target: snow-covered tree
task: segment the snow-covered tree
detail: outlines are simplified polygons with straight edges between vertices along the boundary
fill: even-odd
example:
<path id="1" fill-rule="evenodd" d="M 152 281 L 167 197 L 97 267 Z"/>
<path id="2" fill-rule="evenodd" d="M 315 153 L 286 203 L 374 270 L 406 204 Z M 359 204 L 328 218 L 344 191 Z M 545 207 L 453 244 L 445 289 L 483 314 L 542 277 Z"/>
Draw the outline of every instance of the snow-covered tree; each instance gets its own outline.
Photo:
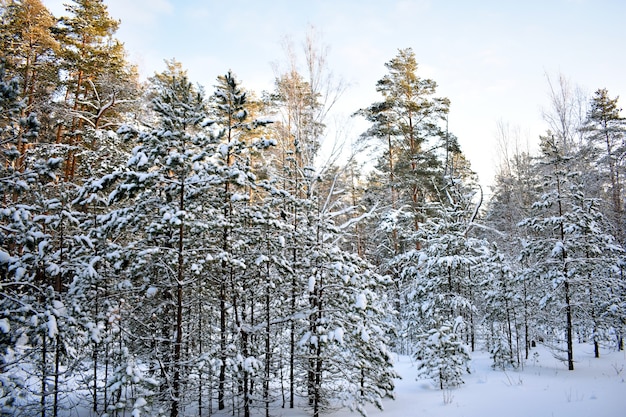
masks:
<path id="1" fill-rule="evenodd" d="M 307 316 L 299 344 L 304 359 L 301 363 L 306 383 L 306 395 L 314 416 L 320 415 L 331 403 L 333 397 L 341 399 L 344 405 L 363 413 L 365 404 L 370 403 L 382 408 L 381 398 L 392 395 L 395 374 L 392 369 L 391 357 L 387 349 L 388 341 L 384 321 L 384 314 L 387 306 L 385 300 L 378 298 L 385 292 L 386 280 L 372 272 L 372 267 L 355 255 L 346 253 L 336 245 L 341 235 L 338 228 L 330 221 L 331 213 L 321 213 L 310 219 L 313 233 L 310 247 L 307 251 L 310 255 L 305 265 L 308 276 L 308 286 L 306 294 L 308 305 L 303 309 Z"/>
<path id="2" fill-rule="evenodd" d="M 461 340 L 459 328 L 465 325 L 459 316 L 454 322 L 446 320 L 440 324 L 429 329 L 423 334 L 419 336 L 419 340 L 414 355 L 417 360 L 418 375 L 431 379 L 441 389 L 455 387 L 463 383 L 463 375 L 470 372 L 469 365 L 471 358 L 468 346 Z"/>
<path id="3" fill-rule="evenodd" d="M 621 251 L 608 231 L 607 224 L 598 209 L 598 201 L 586 196 L 580 172 L 569 170 L 568 162 L 573 156 L 567 153 L 555 136 L 549 134 L 542 137 L 542 164 L 544 171 L 543 195 L 533 206 L 533 215 L 519 224 L 530 234 L 522 254 L 535 275 L 535 282 L 542 291 L 542 297 L 538 304 L 544 311 L 544 337 L 551 338 L 549 333 L 554 332 L 559 336 L 563 335 L 567 346 L 562 350 L 567 356 L 561 358 L 567 362 L 569 370 L 574 370 L 573 338 L 580 325 L 581 308 L 588 305 L 591 309 L 590 314 L 593 328 L 597 327 L 595 308 L 601 306 L 592 293 L 597 289 L 599 295 L 607 285 L 598 283 L 594 277 L 615 277 L 614 271 L 619 262 Z M 564 320 L 560 319 L 562 315 L 556 314 L 557 310 L 564 312 Z M 594 341 L 597 336 L 596 330 L 592 330 Z"/>
<path id="4" fill-rule="evenodd" d="M 55 142 L 65 144 L 65 156 L 64 175 L 65 179 L 72 179 L 79 174 L 84 163 L 81 154 L 83 150 L 97 148 L 98 144 L 95 136 L 85 137 L 85 129 L 90 128 L 96 129 L 110 126 L 119 127 L 121 117 L 118 111 L 129 99 L 136 95 L 136 70 L 127 63 L 123 44 L 114 37 L 120 23 L 109 15 L 107 7 L 103 0 L 74 0 L 66 5 L 67 16 L 60 17 L 56 31 L 59 42 L 62 72 L 64 76 L 60 95 L 65 99 L 57 110 L 58 119 Z"/>
<path id="5" fill-rule="evenodd" d="M 250 416 L 251 393 L 253 384 L 253 374 L 257 372 L 258 360 L 252 353 L 252 339 L 256 336 L 250 333 L 254 323 L 254 312 L 258 302 L 257 297 L 258 279 L 250 280 L 246 271 L 251 255 L 255 256 L 255 247 L 250 245 L 260 243 L 250 241 L 249 231 L 254 217 L 263 213 L 250 205 L 250 198 L 255 187 L 256 177 L 252 171 L 251 152 L 256 148 L 268 147 L 273 142 L 254 136 L 254 130 L 268 122 L 252 119 L 248 107 L 247 94 L 230 71 L 224 76 L 220 76 L 213 95 L 214 117 L 222 139 L 218 146 L 215 175 L 223 180 L 215 184 L 216 207 L 223 220 L 219 228 L 220 235 L 215 237 L 220 247 L 219 257 L 220 261 L 218 277 L 220 313 L 220 361 L 218 395 L 218 409 L 225 408 L 226 383 L 228 379 L 238 389 L 231 392 L 232 397 L 241 395 L 241 406 L 244 416 Z M 227 350 L 227 343 L 233 348 Z"/>
<path id="6" fill-rule="evenodd" d="M 448 204 L 432 204 L 429 219 L 421 224 L 414 238 L 421 242 L 421 249 L 408 252 L 395 258 L 394 263 L 401 272 L 401 277 L 407 288 L 404 297 L 405 309 L 402 330 L 416 351 L 423 352 L 433 340 L 431 331 L 440 331 L 444 333 L 457 332 L 456 337 L 448 336 L 442 339 L 466 344 L 468 348 L 474 349 L 476 332 L 475 327 L 475 296 L 474 290 L 486 250 L 486 241 L 470 236 L 470 231 L 475 211 L 471 189 L 463 187 L 459 182 L 451 182 L 449 188 L 442 190 L 447 197 Z M 443 361 L 465 361 L 464 349 L 441 350 L 457 357 L 439 358 Z M 425 367 L 435 362 L 424 362 Z"/>
<path id="7" fill-rule="evenodd" d="M 143 130 L 125 127 L 120 132 L 130 137 L 136 136 L 136 144 L 125 170 L 119 170 L 92 183 L 91 187 L 113 186 L 107 202 L 124 205 L 104 215 L 102 221 L 111 235 L 121 235 L 120 259 L 115 261 L 122 264 L 127 278 L 118 283 L 128 294 L 126 309 L 141 305 L 144 325 L 134 329 L 135 340 L 149 346 L 152 352 L 136 360 L 145 360 L 152 377 L 159 381 L 163 401 L 169 401 L 170 416 L 178 415 L 184 405 L 186 377 L 199 358 L 183 358 L 186 341 L 185 324 L 188 319 L 185 314 L 193 284 L 198 277 L 209 249 L 203 245 L 200 236 L 210 228 L 206 221 L 212 215 L 211 207 L 205 208 L 202 200 L 205 190 L 212 185 L 215 166 L 211 159 L 217 140 L 206 128 L 208 124 L 203 94 L 189 82 L 184 73 L 172 72 L 166 82 L 156 85 L 157 95 L 153 101 L 153 110 L 157 116 L 157 125 Z M 127 397 L 123 402 L 124 408 L 150 401 Z M 124 390 L 122 396 L 132 395 L 132 391 Z"/>
<path id="8" fill-rule="evenodd" d="M 599 177 L 595 183 L 597 187 L 596 192 L 603 190 L 605 194 L 596 195 L 606 199 L 610 209 L 607 214 L 615 229 L 617 238 L 623 245 L 624 233 L 624 211 L 622 198 L 624 185 L 624 163 L 622 157 L 624 150 L 626 134 L 626 120 L 622 117 L 617 98 L 610 98 L 608 90 L 599 88 L 593 95 L 583 130 L 588 142 L 590 156 L 593 160 L 592 162 L 593 172 Z"/>
<path id="9" fill-rule="evenodd" d="M 519 366 L 521 362 L 520 351 L 522 343 L 529 347 L 527 326 L 523 325 L 528 321 L 527 316 L 528 312 L 525 306 L 525 296 L 528 290 L 524 287 L 523 276 L 512 266 L 513 262 L 509 259 L 494 245 L 483 265 L 484 278 L 481 284 L 481 289 L 484 299 L 485 320 L 488 327 L 487 331 L 489 335 L 487 345 L 492 356 L 494 369 L 496 367 Z"/>

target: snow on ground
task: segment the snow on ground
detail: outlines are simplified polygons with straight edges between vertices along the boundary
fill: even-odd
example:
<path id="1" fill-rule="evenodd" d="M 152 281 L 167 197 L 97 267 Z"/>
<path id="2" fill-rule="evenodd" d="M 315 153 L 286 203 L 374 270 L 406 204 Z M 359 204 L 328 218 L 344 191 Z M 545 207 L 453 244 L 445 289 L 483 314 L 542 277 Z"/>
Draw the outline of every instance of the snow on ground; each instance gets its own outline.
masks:
<path id="1" fill-rule="evenodd" d="M 593 346 L 581 344 L 574 347 L 576 371 L 568 371 L 565 364 L 554 358 L 548 349 L 542 346 L 532 350 L 530 358 L 522 370 L 492 370 L 489 353 L 475 351 L 471 365 L 472 374 L 465 376 L 465 384 L 456 389 L 440 391 L 428 380 L 415 380 L 417 372 L 411 357 L 403 356 L 396 357 L 396 369 L 403 379 L 396 381 L 396 400 L 386 399 L 384 403 L 385 411 L 380 411 L 373 407 L 368 408 L 369 417 L 583 417 L 617 417 L 626 416 L 626 351 L 602 350 L 600 359 L 593 358 Z M 281 417 L 307 417 L 311 415 L 310 411 L 299 409 L 293 410 L 274 408 L 271 415 Z M 358 413 L 341 410 L 323 415 L 329 417 L 359 417 Z M 255 416 L 264 414 L 255 411 Z"/>
<path id="2" fill-rule="evenodd" d="M 626 416 L 626 352 L 603 350 L 599 359 L 593 358 L 593 346 L 583 344 L 575 346 L 576 371 L 568 371 L 566 365 L 553 357 L 549 350 L 541 346 L 531 351 L 531 356 L 523 370 L 491 370 L 491 360 L 488 353 L 475 352 L 471 366 L 472 374 L 465 376 L 465 384 L 454 390 L 442 391 L 435 388 L 431 382 L 415 378 L 416 370 L 410 357 L 402 356 L 397 358 L 396 369 L 404 379 L 397 381 L 396 400 L 384 400 L 385 410 L 381 412 L 374 408 L 368 410 L 369 417 L 477 417 L 505 416 L 510 417 L 581 417 Z M 358 415 L 343 410 L 330 415 L 334 417 L 345 417 Z"/>

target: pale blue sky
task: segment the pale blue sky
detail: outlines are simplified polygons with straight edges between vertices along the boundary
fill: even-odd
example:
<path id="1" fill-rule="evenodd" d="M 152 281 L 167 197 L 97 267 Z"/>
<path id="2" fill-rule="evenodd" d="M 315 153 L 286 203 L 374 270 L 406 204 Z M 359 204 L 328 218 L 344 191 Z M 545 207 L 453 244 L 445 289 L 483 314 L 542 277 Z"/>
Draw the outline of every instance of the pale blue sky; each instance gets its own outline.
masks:
<path id="1" fill-rule="evenodd" d="M 131 60 L 139 65 L 142 75 L 147 76 L 164 69 L 163 60 L 173 58 L 183 63 L 192 80 L 205 86 L 210 93 L 216 77 L 231 68 L 246 88 L 258 92 L 272 88 L 274 73 L 272 64 L 286 59 L 280 42 L 289 35 L 297 45 L 303 40 L 309 25 L 314 25 L 329 48 L 328 64 L 336 76 L 351 84 L 337 109 L 346 115 L 379 100 L 374 85 L 385 73 L 384 63 L 395 56 L 399 48 L 413 47 L 420 67 L 419 75 L 433 79 L 439 84 L 438 95 L 451 99 L 450 130 L 459 137 L 463 150 L 484 183 L 490 183 L 495 159 L 495 131 L 498 120 L 519 126 L 532 142 L 547 128 L 541 117 L 541 110 L 548 106 L 546 73 L 555 79 L 561 73 L 590 94 L 598 88 L 608 88 L 611 96 L 620 95 L 622 107 L 626 98 L 626 1 L 620 0 L 406 0 L 402 1 L 348 0 L 229 0 L 105 0 L 111 16 L 122 21 L 117 38 L 125 43 Z M 43 0 L 56 17 L 63 13 L 63 0 Z M 353 136 L 359 135 L 362 125 L 357 124 Z"/>

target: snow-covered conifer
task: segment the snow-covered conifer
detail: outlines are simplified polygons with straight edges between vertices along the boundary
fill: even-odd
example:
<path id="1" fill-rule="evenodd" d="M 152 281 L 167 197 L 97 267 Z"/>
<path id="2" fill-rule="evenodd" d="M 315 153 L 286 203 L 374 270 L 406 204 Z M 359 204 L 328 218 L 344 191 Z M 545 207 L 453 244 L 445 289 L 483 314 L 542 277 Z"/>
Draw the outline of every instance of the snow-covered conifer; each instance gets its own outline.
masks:
<path id="1" fill-rule="evenodd" d="M 469 362 L 471 358 L 469 349 L 459 336 L 461 332 L 459 328 L 465 325 L 459 316 L 454 322 L 446 321 L 434 326 L 419 337 L 414 356 L 417 360 L 418 375 L 430 379 L 441 389 L 455 387 L 463 383 L 463 375 L 469 372 Z"/>

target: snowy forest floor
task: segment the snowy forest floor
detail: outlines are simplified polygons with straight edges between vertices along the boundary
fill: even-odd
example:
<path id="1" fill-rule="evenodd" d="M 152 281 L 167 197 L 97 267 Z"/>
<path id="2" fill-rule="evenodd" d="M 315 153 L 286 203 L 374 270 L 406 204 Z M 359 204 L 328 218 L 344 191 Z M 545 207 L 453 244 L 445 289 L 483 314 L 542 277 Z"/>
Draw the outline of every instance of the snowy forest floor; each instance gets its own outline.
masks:
<path id="1" fill-rule="evenodd" d="M 370 405 L 367 409 L 368 417 L 474 417 L 478 416 L 537 417 L 614 417 L 626 415 L 626 351 L 602 349 L 600 359 L 593 358 L 593 346 L 586 344 L 578 344 L 574 346 L 575 371 L 568 371 L 564 363 L 554 357 L 548 348 L 541 345 L 531 351 L 530 358 L 521 370 L 492 370 L 490 354 L 479 350 L 472 355 L 471 374 L 464 376 L 465 383 L 456 389 L 440 391 L 431 381 L 416 379 L 417 371 L 411 356 L 395 356 L 395 369 L 403 379 L 396 380 L 396 400 L 385 399 L 383 412 Z M 273 408 L 271 414 L 277 417 L 309 417 L 311 410 Z M 324 413 L 324 417 L 359 417 L 358 413 L 343 409 L 338 411 Z M 89 412 L 77 412 L 79 416 L 91 416 Z M 264 415 L 261 411 L 253 412 L 254 416 Z M 223 415 L 214 412 L 214 417 Z"/>
<path id="2" fill-rule="evenodd" d="M 471 374 L 464 377 L 466 383 L 456 389 L 440 391 L 429 381 L 416 379 L 416 369 L 411 358 L 407 356 L 396 357 L 396 369 L 403 379 L 396 381 L 396 400 L 384 400 L 385 411 L 380 411 L 372 407 L 368 408 L 369 417 L 444 417 L 506 416 L 511 417 L 594 417 L 626 415 L 626 352 L 602 349 L 600 359 L 593 358 L 593 347 L 587 343 L 574 346 L 575 361 L 575 371 L 568 371 L 566 365 L 554 357 L 546 347 L 539 346 L 531 351 L 531 356 L 522 370 L 492 370 L 489 354 L 485 352 L 474 352 L 471 367 Z M 308 415 L 305 411 L 277 410 L 275 415 L 287 417 L 303 417 Z M 329 417 L 353 417 L 359 414 L 343 410 L 328 414 Z"/>

